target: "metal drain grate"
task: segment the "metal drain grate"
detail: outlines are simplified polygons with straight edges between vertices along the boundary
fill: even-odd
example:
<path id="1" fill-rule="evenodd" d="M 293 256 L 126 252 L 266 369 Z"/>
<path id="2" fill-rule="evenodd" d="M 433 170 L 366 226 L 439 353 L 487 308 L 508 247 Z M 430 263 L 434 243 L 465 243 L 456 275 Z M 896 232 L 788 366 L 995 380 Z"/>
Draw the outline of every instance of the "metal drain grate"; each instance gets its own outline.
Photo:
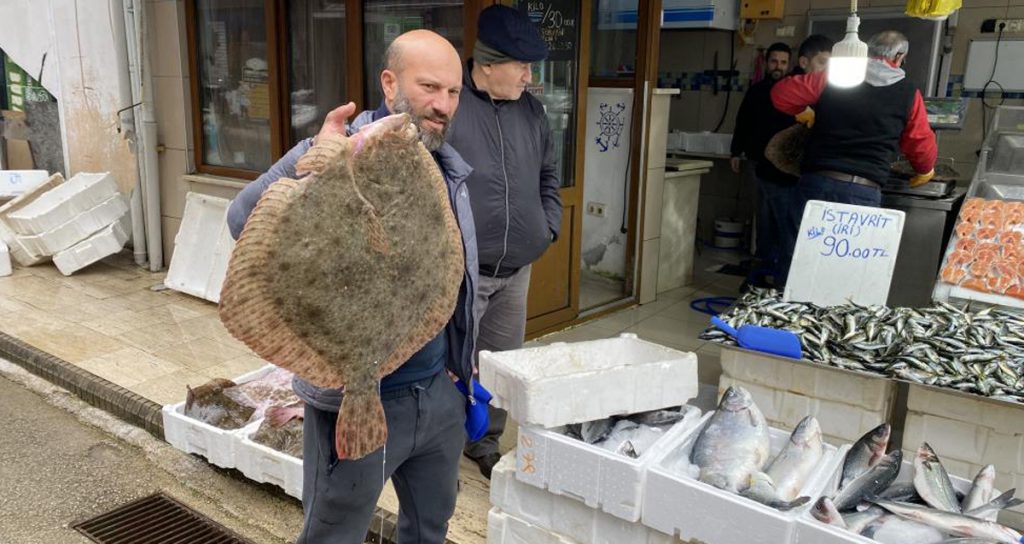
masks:
<path id="1" fill-rule="evenodd" d="M 193 509 L 162 493 L 158 493 L 129 503 L 109 512 L 75 524 L 72 527 L 95 542 L 101 544 L 248 544 L 252 543 Z"/>

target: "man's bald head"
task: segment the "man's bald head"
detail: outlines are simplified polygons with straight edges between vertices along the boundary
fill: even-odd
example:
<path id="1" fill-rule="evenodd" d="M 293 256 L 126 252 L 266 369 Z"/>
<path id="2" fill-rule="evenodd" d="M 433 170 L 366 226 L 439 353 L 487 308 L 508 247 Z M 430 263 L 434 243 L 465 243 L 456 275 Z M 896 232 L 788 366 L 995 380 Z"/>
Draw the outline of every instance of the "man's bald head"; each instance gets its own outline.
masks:
<path id="1" fill-rule="evenodd" d="M 449 41 L 433 31 L 425 30 L 412 30 L 397 37 L 388 47 L 385 53 L 385 68 L 399 74 L 404 66 L 407 51 L 414 50 L 421 53 L 425 52 L 441 56 L 446 56 L 461 66 L 461 61 L 458 53 Z"/>
<path id="2" fill-rule="evenodd" d="M 445 38 L 429 30 L 414 30 L 400 35 L 389 46 L 385 55 L 386 68 L 381 72 L 381 83 L 387 108 L 394 113 L 410 113 L 420 130 L 421 139 L 428 148 L 434 150 L 441 146 L 451 119 L 456 110 L 462 81 L 462 70 L 461 61 L 456 50 Z"/>

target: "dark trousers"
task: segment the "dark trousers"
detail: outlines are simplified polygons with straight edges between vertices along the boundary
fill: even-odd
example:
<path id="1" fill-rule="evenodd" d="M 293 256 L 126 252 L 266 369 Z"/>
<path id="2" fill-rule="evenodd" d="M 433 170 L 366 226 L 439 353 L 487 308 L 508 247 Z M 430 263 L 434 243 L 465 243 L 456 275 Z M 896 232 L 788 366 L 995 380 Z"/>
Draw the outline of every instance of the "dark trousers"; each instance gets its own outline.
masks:
<path id="1" fill-rule="evenodd" d="M 755 178 L 757 183 L 759 200 L 757 214 L 757 244 L 756 257 L 762 260 L 776 278 L 776 283 L 780 282 L 778 264 L 784 230 L 783 228 L 792 209 L 801 205 L 796 184 L 783 184 L 765 180 L 760 178 Z"/>
<path id="2" fill-rule="evenodd" d="M 458 464 L 465 439 L 465 399 L 444 371 L 434 377 L 398 391 L 383 393 L 382 399 L 388 427 L 387 447 L 358 460 L 338 460 L 334 445 L 337 412 L 320 410 L 307 404 L 305 408 L 303 458 L 303 493 L 304 526 L 297 544 L 362 544 L 365 538 L 386 478 L 391 478 L 399 501 L 398 542 L 402 544 L 424 543 L 443 544 L 446 540 L 448 521 L 454 512 L 458 485 Z"/>
<path id="3" fill-rule="evenodd" d="M 785 222 L 782 226 L 783 237 L 780 243 L 779 266 L 779 274 L 776 284 L 784 284 L 788 275 L 806 203 L 811 200 L 815 200 L 872 207 L 881 207 L 881 191 L 877 188 L 841 181 L 816 173 L 810 173 L 801 175 L 797 187 L 797 203 L 785 217 Z"/>

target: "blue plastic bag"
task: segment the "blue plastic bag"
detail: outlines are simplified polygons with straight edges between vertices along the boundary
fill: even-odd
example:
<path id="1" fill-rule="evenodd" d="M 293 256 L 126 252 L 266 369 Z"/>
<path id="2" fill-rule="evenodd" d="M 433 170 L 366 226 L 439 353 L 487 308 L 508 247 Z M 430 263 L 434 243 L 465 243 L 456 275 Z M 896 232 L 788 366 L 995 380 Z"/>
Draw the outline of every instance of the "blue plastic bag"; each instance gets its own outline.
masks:
<path id="1" fill-rule="evenodd" d="M 489 425 L 489 414 L 488 405 L 492 397 L 491 393 L 484 388 L 481 384 L 474 379 L 473 384 L 474 393 L 470 397 L 466 385 L 461 381 L 456 381 L 455 385 L 462 394 L 467 397 L 465 426 L 470 442 L 476 442 L 485 436 Z"/>

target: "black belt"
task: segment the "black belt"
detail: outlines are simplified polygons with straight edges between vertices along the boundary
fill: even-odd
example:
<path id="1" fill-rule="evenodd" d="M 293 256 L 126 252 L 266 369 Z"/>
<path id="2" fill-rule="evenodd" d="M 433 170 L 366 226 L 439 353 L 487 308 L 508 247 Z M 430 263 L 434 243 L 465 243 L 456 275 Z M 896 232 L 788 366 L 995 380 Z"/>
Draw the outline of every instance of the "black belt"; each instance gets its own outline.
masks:
<path id="1" fill-rule="evenodd" d="M 502 279 L 510 277 L 515 274 L 521 269 L 518 268 L 512 269 L 504 267 L 497 268 L 490 265 L 481 264 L 479 267 L 479 272 L 480 276 L 496 278 Z"/>
<path id="2" fill-rule="evenodd" d="M 836 171 L 816 171 L 815 174 L 831 178 L 838 181 L 860 185 L 870 187 L 877 189 L 881 189 L 881 184 L 866 178 L 854 175 Z"/>

